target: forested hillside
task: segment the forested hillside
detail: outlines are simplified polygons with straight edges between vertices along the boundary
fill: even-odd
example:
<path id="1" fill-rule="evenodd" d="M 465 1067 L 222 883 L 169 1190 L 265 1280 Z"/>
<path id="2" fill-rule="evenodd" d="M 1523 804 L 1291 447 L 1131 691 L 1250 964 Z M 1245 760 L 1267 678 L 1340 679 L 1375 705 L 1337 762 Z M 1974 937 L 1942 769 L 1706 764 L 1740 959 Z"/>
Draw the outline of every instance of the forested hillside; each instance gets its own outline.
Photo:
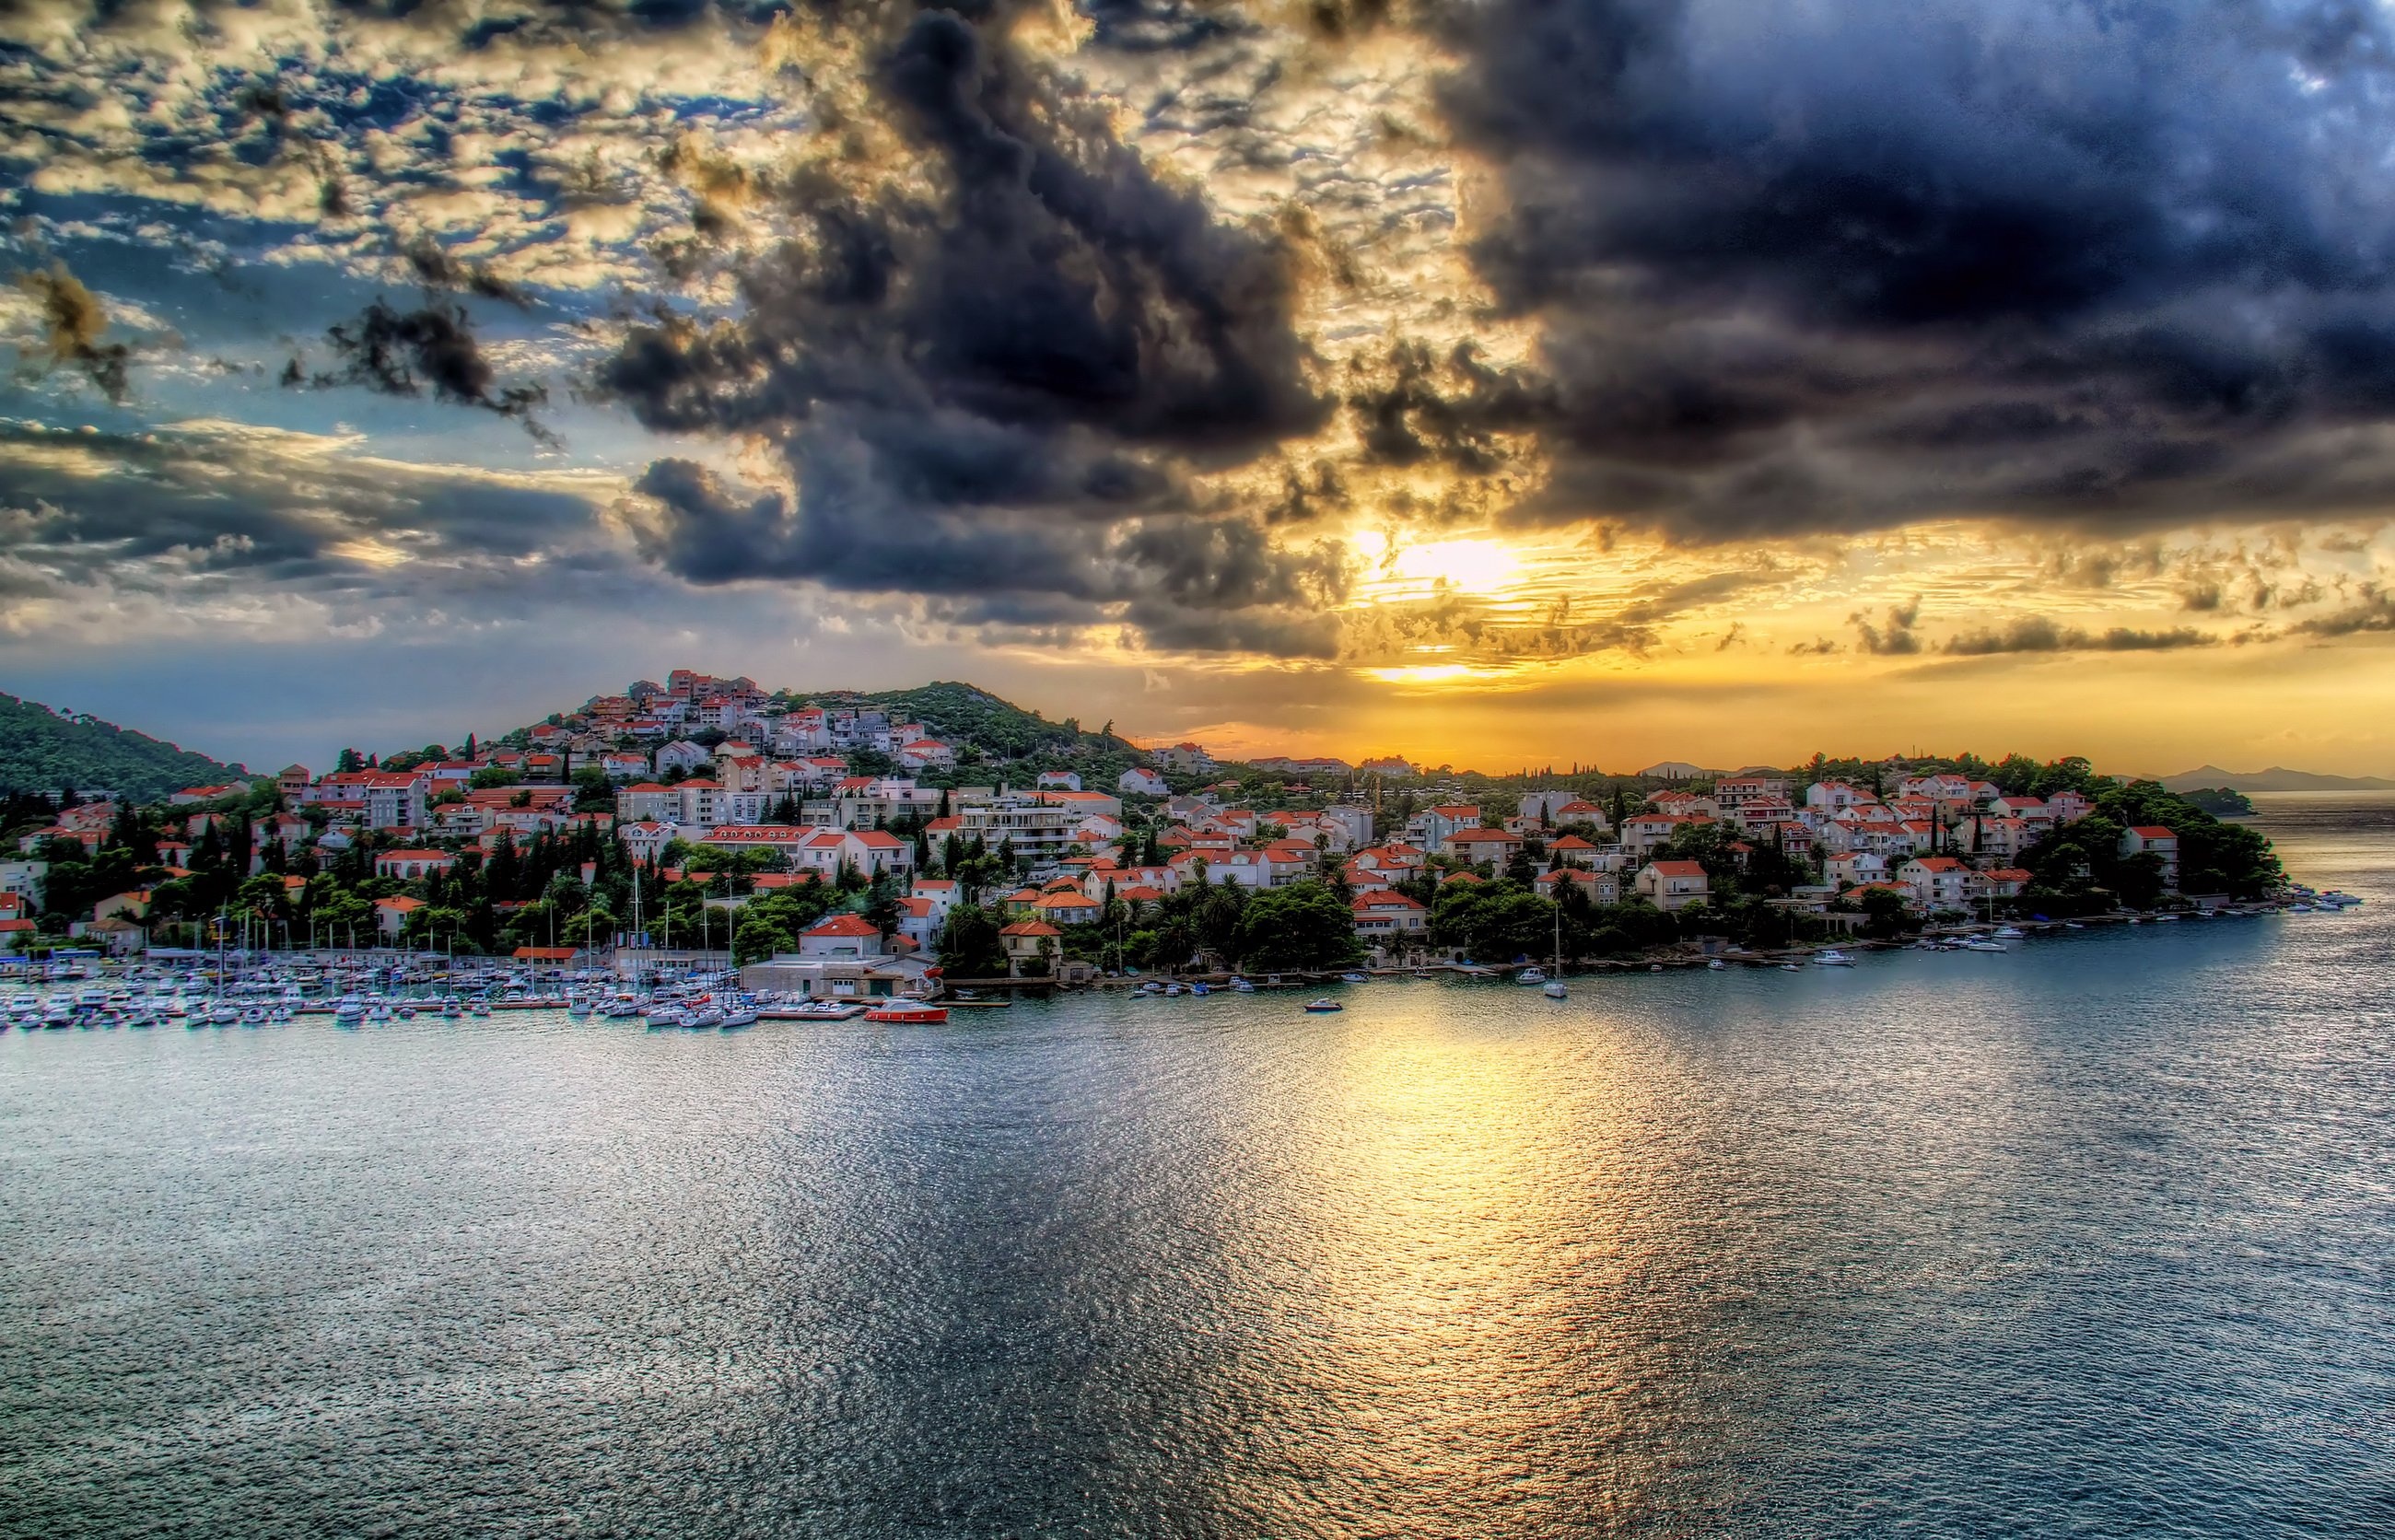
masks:
<path id="1" fill-rule="evenodd" d="M 246 774 L 245 770 L 87 716 L 61 716 L 44 704 L 0 692 L 0 790 L 36 792 L 70 787 L 116 789 L 142 801 L 153 800 L 185 785 L 223 782 Z"/>

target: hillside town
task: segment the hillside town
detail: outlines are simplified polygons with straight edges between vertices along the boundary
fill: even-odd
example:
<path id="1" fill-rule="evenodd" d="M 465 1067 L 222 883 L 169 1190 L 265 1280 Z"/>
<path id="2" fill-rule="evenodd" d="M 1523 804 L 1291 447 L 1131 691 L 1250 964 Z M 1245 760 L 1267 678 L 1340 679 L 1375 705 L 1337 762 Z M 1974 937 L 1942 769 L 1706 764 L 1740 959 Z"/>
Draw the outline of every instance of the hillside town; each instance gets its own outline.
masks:
<path id="1" fill-rule="evenodd" d="M 0 935 L 16 951 L 75 944 L 117 954 L 215 945 L 414 949 L 624 964 L 720 957 L 804 990 L 834 977 L 1092 980 L 1133 971 L 1640 956 L 1696 944 L 1768 951 L 1973 919 L 2145 911 L 2264 899 L 2281 881 L 2266 841 L 2149 783 L 2110 781 L 2081 761 L 1881 760 L 1721 773 L 1670 760 L 1632 774 L 1461 775 L 1391 757 L 1222 760 L 1196 742 L 1146 746 L 1030 717 L 966 687 L 932 687 L 905 703 L 766 691 L 750 679 L 678 669 L 489 741 L 371 757 L 347 751 L 334 768 L 183 788 L 147 807 L 97 790 L 12 793 L 13 859 L 0 861 Z"/>

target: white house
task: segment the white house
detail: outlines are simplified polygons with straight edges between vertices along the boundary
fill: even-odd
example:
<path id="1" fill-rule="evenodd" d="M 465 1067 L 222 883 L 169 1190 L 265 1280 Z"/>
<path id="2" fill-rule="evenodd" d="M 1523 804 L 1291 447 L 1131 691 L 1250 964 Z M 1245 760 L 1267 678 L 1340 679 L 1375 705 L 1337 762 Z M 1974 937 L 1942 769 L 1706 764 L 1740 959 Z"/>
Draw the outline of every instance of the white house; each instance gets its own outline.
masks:
<path id="1" fill-rule="evenodd" d="M 949 912 L 965 897 L 965 885 L 950 876 L 919 876 L 907 891 L 907 898 L 920 898 L 932 907 L 932 925 L 946 925 Z"/>
<path id="2" fill-rule="evenodd" d="M 1145 768 L 1134 767 L 1124 771 L 1118 779 L 1118 790 L 1126 794 L 1157 796 L 1168 796 L 1170 788 L 1163 778 L 1155 771 Z"/>
<path id="3" fill-rule="evenodd" d="M 1350 903 L 1356 933 L 1369 942 L 1401 944 L 1420 940 L 1426 929 L 1426 911 L 1422 904 L 1401 893 L 1386 890 L 1358 894 Z"/>
<path id="4" fill-rule="evenodd" d="M 799 939 L 800 956 L 804 959 L 863 958 L 883 955 L 885 951 L 880 932 L 868 922 L 854 914 L 842 913 L 828 915 L 805 930 Z"/>
<path id="5" fill-rule="evenodd" d="M 1943 855 L 1917 857 L 1902 863 L 1897 870 L 1895 878 L 1912 892 L 1915 905 L 1929 910 L 1965 910 L 1972 902 L 1975 873 L 1957 858 Z"/>
<path id="6" fill-rule="evenodd" d="M 1841 781 L 1817 782 L 1807 788 L 1806 802 L 1807 808 L 1832 812 L 1875 800 L 1869 792 Z"/>
<path id="7" fill-rule="evenodd" d="M 2158 826 L 2133 826 L 2124 831 L 2118 845 L 2118 852 L 2125 858 L 2150 852 L 2161 858 L 2163 889 L 2166 892 L 2177 892 L 2179 884 L 2179 851 L 2177 836 L 2168 828 Z"/>
<path id="8" fill-rule="evenodd" d="M 1214 770 L 1216 762 L 1210 753 L 1195 743 L 1186 742 L 1152 751 L 1152 757 L 1158 764 L 1167 769 L 1192 773 L 1201 773 Z"/>
<path id="9" fill-rule="evenodd" d="M 1859 885 L 1887 881 L 1887 867 L 1884 856 L 1865 850 L 1847 850 L 1829 857 L 1825 862 L 1826 875 L 1840 889 Z"/>
<path id="10" fill-rule="evenodd" d="M 1701 864 L 1693 861 L 1674 861 L 1651 862 L 1640 869 L 1635 877 L 1635 890 L 1659 908 L 1672 912 L 1707 900 L 1710 881 Z"/>
<path id="11" fill-rule="evenodd" d="M 1408 823 L 1407 836 L 1409 840 L 1430 849 L 1441 849 L 1451 835 L 1461 829 L 1480 827 L 1480 809 L 1470 805 L 1442 805 L 1417 812 Z"/>

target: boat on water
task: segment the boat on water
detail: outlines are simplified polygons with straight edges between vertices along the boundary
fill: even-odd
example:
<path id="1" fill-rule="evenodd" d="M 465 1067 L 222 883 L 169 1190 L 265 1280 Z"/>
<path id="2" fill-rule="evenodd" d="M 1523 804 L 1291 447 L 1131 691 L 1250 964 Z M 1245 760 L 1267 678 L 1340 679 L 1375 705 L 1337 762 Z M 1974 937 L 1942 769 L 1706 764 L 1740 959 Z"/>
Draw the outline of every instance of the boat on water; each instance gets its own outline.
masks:
<path id="1" fill-rule="evenodd" d="M 946 1007 L 910 1002 L 893 1002 L 869 1008 L 865 1012 L 865 1020 L 888 1024 L 943 1024 L 947 1020 L 948 1010 Z"/>
<path id="2" fill-rule="evenodd" d="M 1960 942 L 1960 949 L 1972 952 L 2004 954 L 2010 950 L 2000 941 L 1985 938 L 1973 937 Z"/>
<path id="3" fill-rule="evenodd" d="M 2024 938 L 2025 933 L 2016 927 L 2003 926 L 1991 933 L 1997 940 L 2017 940 Z"/>
<path id="4" fill-rule="evenodd" d="M 1308 1013 L 1334 1013 L 1343 1010 L 1343 1007 L 1340 1002 L 1327 998 L 1318 998 L 1308 1003 L 1302 1008 Z"/>
<path id="5" fill-rule="evenodd" d="M 1523 985 L 1538 985 L 1545 983 L 1548 980 L 1548 975 L 1543 969 L 1536 966 L 1531 966 L 1523 968 L 1515 974 L 1514 982 Z"/>
<path id="6" fill-rule="evenodd" d="M 1568 998 L 1568 991 L 1564 981 L 1556 979 L 1550 979 L 1542 988 L 1542 992 L 1547 998 L 1560 1000 Z"/>
<path id="7" fill-rule="evenodd" d="M 1812 959 L 1815 966 L 1831 967 L 1854 967 L 1854 958 L 1834 947 L 1816 954 Z"/>
<path id="8" fill-rule="evenodd" d="M 1340 978 L 1343 982 L 1353 984 L 1361 984 L 1369 981 L 1369 975 L 1361 972 L 1351 971 L 1341 973 Z"/>
<path id="9" fill-rule="evenodd" d="M 1211 994 L 1211 987 L 1203 981 L 1194 981 L 1189 987 L 1189 992 L 1194 995 L 1205 995 Z"/>
<path id="10" fill-rule="evenodd" d="M 1255 984 L 1240 977 L 1235 976 L 1229 981 L 1229 986 L 1234 992 L 1241 994 L 1252 994 L 1257 992 Z"/>
<path id="11" fill-rule="evenodd" d="M 1709 970 L 1717 971 L 1726 970 L 1726 963 L 1718 958 L 1709 960 L 1707 967 Z"/>

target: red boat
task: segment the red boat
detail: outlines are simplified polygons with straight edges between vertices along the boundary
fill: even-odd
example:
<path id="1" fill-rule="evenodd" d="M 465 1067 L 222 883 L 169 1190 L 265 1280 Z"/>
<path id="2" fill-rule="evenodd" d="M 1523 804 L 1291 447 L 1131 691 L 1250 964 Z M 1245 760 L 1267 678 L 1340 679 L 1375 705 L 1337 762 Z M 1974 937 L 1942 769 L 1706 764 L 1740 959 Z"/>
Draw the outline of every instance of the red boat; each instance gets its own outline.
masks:
<path id="1" fill-rule="evenodd" d="M 946 1021 L 949 1013 L 946 1007 L 911 1003 L 893 1002 L 868 1008 L 864 1018 L 870 1021 L 893 1024 L 941 1024 Z"/>

